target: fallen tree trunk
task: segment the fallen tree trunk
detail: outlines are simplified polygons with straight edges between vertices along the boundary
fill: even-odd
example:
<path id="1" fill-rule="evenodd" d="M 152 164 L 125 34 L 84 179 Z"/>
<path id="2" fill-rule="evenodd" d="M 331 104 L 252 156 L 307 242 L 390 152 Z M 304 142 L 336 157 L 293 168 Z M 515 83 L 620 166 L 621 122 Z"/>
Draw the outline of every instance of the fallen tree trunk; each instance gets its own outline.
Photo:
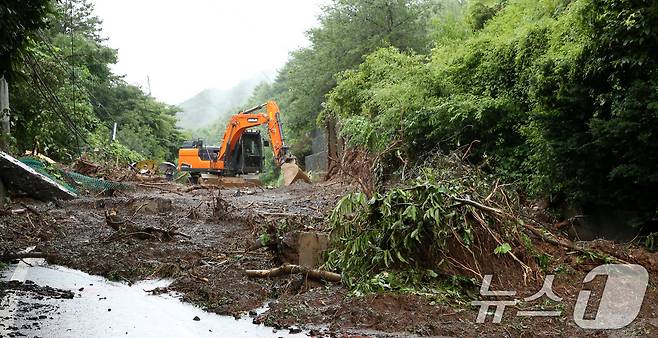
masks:
<path id="1" fill-rule="evenodd" d="M 20 253 L 5 253 L 0 255 L 0 261 L 5 262 L 7 262 L 18 259 L 35 258 L 42 258 L 46 259 L 54 257 L 57 255 L 53 254 L 46 253 L 40 252 L 22 252 Z"/>
<path id="2" fill-rule="evenodd" d="M 292 274 L 301 274 L 313 279 L 330 281 L 331 282 L 340 283 L 342 278 L 340 274 L 339 274 L 318 269 L 310 269 L 303 266 L 288 264 L 284 264 L 280 267 L 267 270 L 245 270 L 245 274 L 249 277 L 256 278 L 266 278 L 275 277 Z"/>

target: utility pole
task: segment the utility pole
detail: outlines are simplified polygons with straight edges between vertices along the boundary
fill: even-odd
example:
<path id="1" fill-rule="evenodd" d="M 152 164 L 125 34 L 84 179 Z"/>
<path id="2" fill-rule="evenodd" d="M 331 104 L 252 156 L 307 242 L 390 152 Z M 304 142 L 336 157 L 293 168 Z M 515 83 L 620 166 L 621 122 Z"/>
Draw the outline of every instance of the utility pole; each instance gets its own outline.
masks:
<path id="1" fill-rule="evenodd" d="M 151 96 L 151 86 L 150 79 L 149 75 L 147 75 L 147 79 L 148 91 L 148 95 Z"/>
<path id="2" fill-rule="evenodd" d="M 10 136 L 10 123 L 9 106 L 9 102 L 8 83 L 3 75 L 0 79 L 0 119 L 2 126 L 2 135 Z"/>
<path id="3" fill-rule="evenodd" d="M 117 122 L 114 122 L 112 136 L 111 141 L 116 141 L 117 126 Z"/>

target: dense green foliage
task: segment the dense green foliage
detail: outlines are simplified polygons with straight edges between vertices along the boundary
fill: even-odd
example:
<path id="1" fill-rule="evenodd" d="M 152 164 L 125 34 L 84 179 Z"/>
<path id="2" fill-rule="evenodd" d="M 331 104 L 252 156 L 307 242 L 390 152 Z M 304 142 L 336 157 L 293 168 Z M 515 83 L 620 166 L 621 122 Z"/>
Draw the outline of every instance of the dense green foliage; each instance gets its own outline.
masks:
<path id="1" fill-rule="evenodd" d="M 393 46 L 405 51 L 428 52 L 432 45 L 428 32 L 432 25 L 431 19 L 440 8 L 440 2 L 427 0 L 376 0 L 372 1 L 354 0 L 335 0 L 325 7 L 319 19 L 320 23 L 319 27 L 309 30 L 307 34 L 311 43 L 309 47 L 292 52 L 288 63 L 282 68 L 273 84 L 263 84 L 253 96 L 277 100 L 282 110 L 287 135 L 293 153 L 302 158 L 310 153 L 310 133 L 316 127 L 316 119 L 322 110 L 324 96 L 336 85 L 335 74 L 357 66 L 362 62 L 364 56 L 382 47 Z"/>
<path id="2" fill-rule="evenodd" d="M 471 161 L 481 164 L 522 188 L 530 195 L 578 205 L 582 207 L 627 209 L 638 212 L 640 220 L 654 219 L 658 200 L 658 129 L 657 94 L 658 4 L 648 0 L 559 0 L 385 1 L 335 0 L 325 8 L 318 27 L 308 32 L 311 46 L 294 52 L 273 83 L 265 83 L 258 87 L 254 97 L 277 100 L 281 106 L 293 152 L 301 157 L 309 153 L 311 129 L 324 127 L 327 122 L 338 121 L 340 132 L 351 146 L 367 148 L 376 154 L 394 141 L 401 141 L 401 154 L 411 161 L 422 159 L 426 154 L 468 146 Z"/>
<path id="3" fill-rule="evenodd" d="M 339 74 L 337 87 L 328 94 L 324 114 L 341 120 L 343 134 L 353 143 L 377 151 L 394 139 L 402 140 L 407 154 L 413 159 L 438 148 L 448 150 L 477 141 L 471 149 L 473 161 L 487 163 L 509 180 L 520 182 L 533 194 L 567 199 L 582 205 L 605 205 L 644 211 L 646 220 L 654 216 L 658 199 L 658 129 L 658 78 L 656 53 L 658 46 L 658 4 L 652 1 L 578 0 L 553 0 L 549 1 L 517 0 L 499 4 L 471 3 L 461 19 L 470 27 L 471 32 L 453 34 L 438 41 L 428 60 L 409 52 L 391 48 L 380 50 L 368 56 L 359 67 Z"/>
<path id="4" fill-rule="evenodd" d="M 445 208 L 449 199 L 447 187 L 425 176 L 410 187 L 393 189 L 384 194 L 376 194 L 369 201 L 364 193 L 356 193 L 345 196 L 338 203 L 330 218 L 333 228 L 333 249 L 328 256 L 327 268 L 342 271 L 347 285 L 362 293 L 395 290 L 407 291 L 424 284 L 432 284 L 438 276 L 437 272 L 441 267 L 442 254 L 447 250 L 447 242 L 454 239 L 453 233 L 470 245 L 473 241 L 472 229 L 469 224 L 462 222 L 462 215 Z"/>
<path id="5" fill-rule="evenodd" d="M 22 47 L 11 55 L 11 68 L 3 67 L 2 72 L 11 72 L 10 95 L 12 134 L 16 151 L 36 149 L 56 159 L 64 161 L 72 160 L 85 149 L 100 149 L 109 154 L 118 154 L 127 159 L 140 157 L 137 153 L 149 158 L 173 160 L 177 148 L 182 140 L 181 134 L 175 127 L 176 108 L 156 101 L 136 87 L 128 84 L 110 70 L 110 66 L 117 62 L 117 51 L 106 46 L 100 32 L 100 20 L 92 14 L 93 7 L 87 0 L 79 0 L 62 3 L 52 1 L 43 6 L 51 11 L 33 11 L 30 4 L 12 9 L 13 17 L 30 16 L 29 22 L 45 23 L 36 27 L 22 41 Z M 110 137 L 114 122 L 118 123 L 117 139 L 121 144 L 111 144 Z M 27 1 L 36 5 L 39 1 Z M 7 11 L 9 7 L 2 7 L 2 11 Z"/>
<path id="6" fill-rule="evenodd" d="M 32 0 L 28 1 L 18 0 L 3 0 L 0 4 L 0 76 L 10 77 L 13 66 L 13 62 L 19 52 L 23 50 L 28 43 L 30 39 L 34 37 L 35 32 L 46 26 L 45 16 L 51 11 L 49 0 Z"/>

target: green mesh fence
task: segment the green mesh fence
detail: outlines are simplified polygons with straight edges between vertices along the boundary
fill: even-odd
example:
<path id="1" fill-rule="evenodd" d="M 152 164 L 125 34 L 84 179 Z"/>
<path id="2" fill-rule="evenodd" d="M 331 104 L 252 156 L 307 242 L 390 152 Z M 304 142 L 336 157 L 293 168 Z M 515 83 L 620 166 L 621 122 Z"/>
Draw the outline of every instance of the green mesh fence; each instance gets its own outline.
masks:
<path id="1" fill-rule="evenodd" d="M 27 165 L 39 173 L 55 181 L 64 187 L 71 192 L 78 194 L 78 192 L 76 188 L 64 180 L 62 172 L 58 170 L 56 171 L 47 169 L 44 163 L 38 159 L 30 157 L 25 157 L 19 159 L 22 163 Z"/>
<path id="2" fill-rule="evenodd" d="M 109 181 L 91 177 L 83 175 L 78 173 L 72 172 L 65 172 L 65 174 L 79 185 L 89 190 L 95 191 L 114 190 L 129 190 L 133 187 L 124 183 Z"/>
<path id="3" fill-rule="evenodd" d="M 31 157 L 26 157 L 18 159 L 36 171 L 58 182 L 68 190 L 77 194 L 79 190 L 75 187 L 80 187 L 86 190 L 93 191 L 122 190 L 130 190 L 132 187 L 128 184 L 104 180 L 87 176 L 77 173 L 64 171 L 51 166 L 47 167 L 41 160 Z"/>

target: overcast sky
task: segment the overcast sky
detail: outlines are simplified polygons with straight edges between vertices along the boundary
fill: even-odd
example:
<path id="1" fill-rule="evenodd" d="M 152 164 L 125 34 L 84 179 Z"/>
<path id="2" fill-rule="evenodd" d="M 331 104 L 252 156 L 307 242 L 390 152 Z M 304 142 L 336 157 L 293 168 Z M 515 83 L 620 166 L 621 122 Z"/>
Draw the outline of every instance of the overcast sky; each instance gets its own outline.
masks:
<path id="1" fill-rule="evenodd" d="M 95 12 L 103 21 L 103 35 L 109 39 L 108 45 L 119 50 L 119 63 L 113 68 L 117 74 L 126 75 L 127 82 L 139 85 L 147 91 L 147 74 L 150 78 L 152 95 L 169 104 L 177 104 L 207 88 L 230 88 L 242 80 L 263 72 L 270 73 L 279 68 L 287 61 L 289 51 L 308 45 L 304 32 L 317 24 L 317 17 L 324 0 L 118 0 L 92 0 L 95 4 Z"/>

